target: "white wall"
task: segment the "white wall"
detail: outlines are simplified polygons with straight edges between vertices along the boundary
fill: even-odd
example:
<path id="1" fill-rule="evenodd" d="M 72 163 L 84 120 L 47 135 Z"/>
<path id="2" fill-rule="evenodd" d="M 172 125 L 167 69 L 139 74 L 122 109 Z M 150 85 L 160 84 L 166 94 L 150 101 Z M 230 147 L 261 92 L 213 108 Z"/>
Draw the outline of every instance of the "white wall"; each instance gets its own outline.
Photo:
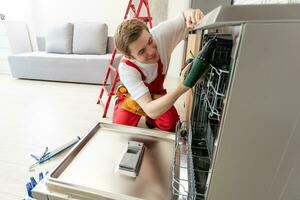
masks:
<path id="1" fill-rule="evenodd" d="M 175 78 L 179 78 L 180 69 L 181 69 L 183 61 L 184 49 L 184 41 L 180 42 L 177 47 L 173 51 L 170 63 L 169 70 L 167 76 L 170 77 Z M 181 12 L 186 9 L 189 8 L 190 2 L 191 1 L 187 0 L 176 1 L 176 3 L 174 3 L 174 0 L 169 0 L 168 9 L 168 19 L 172 18 L 176 16 Z"/>
<path id="2" fill-rule="evenodd" d="M 70 22 L 93 21 L 97 21 L 104 22 L 108 24 L 109 31 L 109 35 L 113 35 L 114 31 L 119 23 L 122 21 L 128 1 L 124 0 L 113 0 L 109 1 L 101 0 L 31 0 L 32 13 L 34 17 L 34 24 L 36 35 L 41 36 L 45 35 L 48 26 L 50 26 L 61 23 Z"/>
<path id="3" fill-rule="evenodd" d="M 45 30 L 46 32 L 48 26 L 54 25 L 58 23 L 72 22 L 87 21 L 101 21 L 107 23 L 109 28 L 109 35 L 113 35 L 115 30 L 117 26 L 123 19 L 129 0 L 112 0 L 108 1 L 100 0 L 28 0 L 32 11 L 33 21 L 35 25 L 36 33 L 39 36 L 45 35 Z M 154 25 L 158 23 L 163 20 L 167 19 L 168 0 L 149 0 L 149 5 L 151 14 L 153 18 L 153 23 Z M 135 4 L 136 10 L 138 7 L 139 0 L 132 0 Z M 143 5 L 142 14 L 146 13 Z"/>
<path id="4" fill-rule="evenodd" d="M 0 0 L 0 13 L 4 14 L 6 16 L 6 20 L 14 21 L 17 20 L 26 21 L 29 19 L 30 15 L 30 10 L 28 4 L 28 2 L 23 0 Z"/>
<path id="5" fill-rule="evenodd" d="M 32 18 L 30 6 L 29 1 L 31 0 L 0 0 L 0 13 L 4 14 L 6 16 L 6 20 L 8 21 L 12 21 L 19 22 L 22 27 L 21 29 L 25 30 L 24 33 L 24 35 L 22 35 L 23 38 L 28 37 L 27 27 L 29 27 L 30 30 L 32 19 Z M 23 28 L 24 25 L 21 25 L 21 21 L 22 22 L 26 23 L 27 26 L 26 29 Z M 30 39 L 28 38 L 28 40 L 32 40 L 30 41 L 34 42 L 32 36 Z M 21 32 L 16 34 L 17 36 L 17 34 L 21 35 L 22 34 Z M 26 46 L 30 45 L 31 47 L 31 44 L 25 44 Z M 18 26 L 16 23 L 15 25 Z M 17 28 L 18 29 L 20 27 L 17 27 Z"/>
<path id="6" fill-rule="evenodd" d="M 100 0 L 29 0 L 32 13 L 32 27 L 37 36 L 44 36 L 48 27 L 59 23 L 85 21 L 102 21 L 108 24 L 108 34 L 113 35 L 118 25 L 123 19 L 128 2 L 128 0 L 112 0 L 108 1 Z M 175 3 L 171 0 L 161 1 L 163 0 L 149 0 L 150 11 L 154 19 L 154 24 L 157 24 L 159 21 L 175 17 L 180 12 L 189 6 L 189 0 L 178 1 Z M 183 43 L 181 43 L 174 51 L 170 64 L 170 68 L 168 76 L 174 77 L 178 77 L 179 72 L 181 67 L 183 51 Z M 158 20 L 155 18 L 161 18 Z"/>

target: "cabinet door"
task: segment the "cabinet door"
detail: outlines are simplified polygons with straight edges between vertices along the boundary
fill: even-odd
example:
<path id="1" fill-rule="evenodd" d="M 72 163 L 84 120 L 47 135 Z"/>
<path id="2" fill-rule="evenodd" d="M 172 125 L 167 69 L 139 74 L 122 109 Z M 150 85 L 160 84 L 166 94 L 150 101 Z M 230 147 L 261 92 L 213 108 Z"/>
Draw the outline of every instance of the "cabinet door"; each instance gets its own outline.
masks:
<path id="1" fill-rule="evenodd" d="M 198 34 L 189 34 L 187 44 L 186 51 L 186 55 L 185 60 L 188 61 L 188 59 L 193 59 L 198 54 L 200 50 L 201 38 L 201 34 L 197 33 Z M 192 96 L 192 92 L 190 89 L 185 95 L 185 112 L 184 121 L 189 121 L 190 119 L 192 107 L 192 100 L 193 102 Z"/>

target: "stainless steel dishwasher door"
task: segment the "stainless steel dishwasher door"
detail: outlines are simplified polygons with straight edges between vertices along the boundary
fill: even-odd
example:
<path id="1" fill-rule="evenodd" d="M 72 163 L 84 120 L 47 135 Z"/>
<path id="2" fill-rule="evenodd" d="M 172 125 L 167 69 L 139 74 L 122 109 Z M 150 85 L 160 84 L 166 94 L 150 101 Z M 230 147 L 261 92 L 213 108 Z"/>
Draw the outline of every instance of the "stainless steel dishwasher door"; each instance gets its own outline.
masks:
<path id="1" fill-rule="evenodd" d="M 174 149 L 174 135 L 166 132 L 156 131 L 138 128 L 98 123 L 87 135 L 64 159 L 60 164 L 49 176 L 45 182 L 45 186 L 49 192 L 48 194 L 58 193 L 66 198 L 79 199 L 144 199 L 163 200 L 172 199 L 172 169 Z M 118 173 L 118 166 L 126 149 L 128 141 L 134 141 L 143 142 L 145 146 L 145 150 L 139 174 L 136 178 L 129 177 Z M 34 196 L 39 197 L 39 192 L 37 188 L 34 192 Z"/>

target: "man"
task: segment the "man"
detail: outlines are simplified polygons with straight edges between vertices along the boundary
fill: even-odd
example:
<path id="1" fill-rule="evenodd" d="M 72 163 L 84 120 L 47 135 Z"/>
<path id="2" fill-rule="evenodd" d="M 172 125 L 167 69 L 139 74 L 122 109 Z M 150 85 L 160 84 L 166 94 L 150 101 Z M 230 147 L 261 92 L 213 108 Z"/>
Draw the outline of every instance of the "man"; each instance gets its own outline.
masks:
<path id="1" fill-rule="evenodd" d="M 149 31 L 145 23 L 137 19 L 127 20 L 120 24 L 114 36 L 116 48 L 124 55 L 118 68 L 121 81 L 128 91 L 128 95 L 118 94 L 118 100 L 115 107 L 113 117 L 113 123 L 136 126 L 143 114 L 146 118 L 146 125 L 150 128 L 158 127 L 161 130 L 174 132 L 176 123 L 180 118 L 174 106 L 175 101 L 190 88 L 183 85 L 182 81 L 184 73 L 182 73 L 180 82 L 174 91 L 167 93 L 163 86 L 164 79 L 167 72 L 172 51 L 177 45 L 181 41 L 186 37 L 190 29 L 202 19 L 203 13 L 198 9 L 188 9 L 179 15 L 177 18 L 161 23 Z M 131 110 L 139 110 L 142 112 L 136 112 Z"/>

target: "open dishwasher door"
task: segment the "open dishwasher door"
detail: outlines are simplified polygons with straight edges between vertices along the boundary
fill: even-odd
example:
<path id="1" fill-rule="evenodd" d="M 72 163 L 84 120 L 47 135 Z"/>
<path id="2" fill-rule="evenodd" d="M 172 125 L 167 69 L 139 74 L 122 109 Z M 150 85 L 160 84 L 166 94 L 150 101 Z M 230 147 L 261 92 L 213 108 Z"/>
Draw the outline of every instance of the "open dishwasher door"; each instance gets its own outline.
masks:
<path id="1" fill-rule="evenodd" d="M 174 146 L 174 135 L 167 132 L 151 130 L 140 128 L 123 126 L 110 124 L 98 123 L 72 150 L 54 170 L 33 189 L 33 197 L 39 200 L 85 199 L 84 200 L 112 199 L 127 200 L 148 199 L 165 200 L 173 198 L 172 191 L 172 170 Z M 120 173 L 120 166 L 124 172 L 124 168 L 129 168 L 131 175 L 124 173 Z M 138 170 L 137 174 L 131 167 Z M 138 163 L 131 163 L 136 160 Z"/>

